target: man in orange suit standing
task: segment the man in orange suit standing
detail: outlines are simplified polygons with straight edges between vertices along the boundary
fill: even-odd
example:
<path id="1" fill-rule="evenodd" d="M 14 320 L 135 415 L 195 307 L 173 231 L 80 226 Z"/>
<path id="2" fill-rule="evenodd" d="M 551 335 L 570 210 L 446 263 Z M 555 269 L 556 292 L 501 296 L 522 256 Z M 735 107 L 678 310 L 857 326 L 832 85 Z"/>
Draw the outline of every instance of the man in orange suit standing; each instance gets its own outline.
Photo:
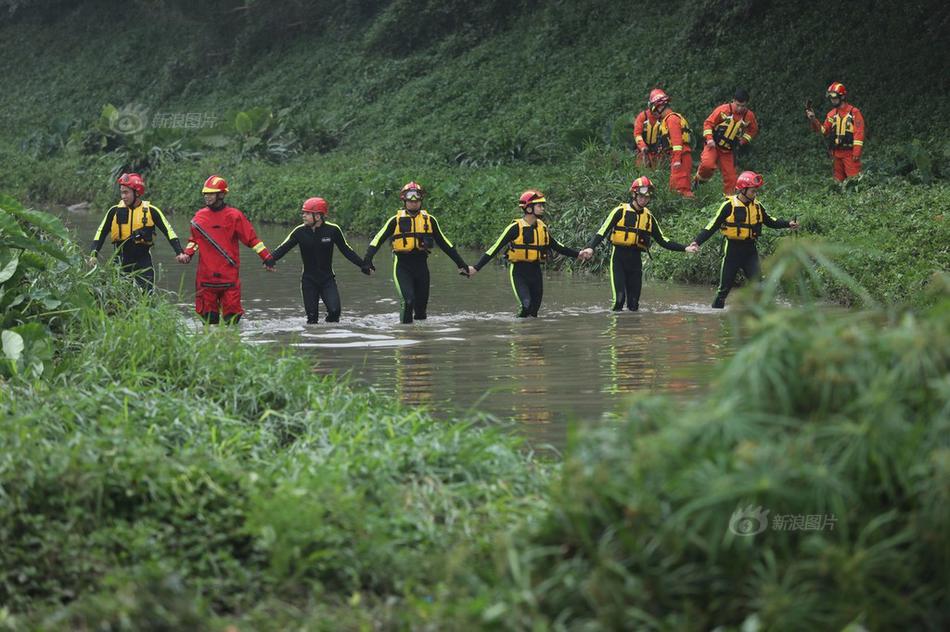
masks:
<path id="1" fill-rule="evenodd" d="M 827 94 L 832 106 L 823 123 L 819 123 L 813 109 L 806 107 L 806 114 L 813 130 L 825 137 L 829 143 L 829 147 L 833 160 L 833 172 L 835 180 L 840 181 L 859 174 L 861 170 L 861 159 L 865 134 L 865 121 L 860 110 L 847 102 L 847 90 L 841 82 L 834 82 L 827 88 Z"/>
<path id="2" fill-rule="evenodd" d="M 703 133 L 705 144 L 698 169 L 694 179 L 696 184 L 709 181 L 718 166 L 722 177 L 724 195 L 728 196 L 733 194 L 737 177 L 733 150 L 737 147 L 747 145 L 758 133 L 758 126 L 756 116 L 748 107 L 749 95 L 747 91 L 741 88 L 736 90 L 733 100 L 715 108 L 704 122 Z"/>
<path id="3" fill-rule="evenodd" d="M 670 98 L 663 90 L 655 89 L 650 93 L 649 103 L 650 109 L 661 122 L 660 131 L 669 143 L 671 164 L 669 185 L 670 189 L 688 198 L 694 197 L 690 184 L 690 175 L 692 171 L 691 140 L 691 131 L 685 117 L 669 108 Z"/>

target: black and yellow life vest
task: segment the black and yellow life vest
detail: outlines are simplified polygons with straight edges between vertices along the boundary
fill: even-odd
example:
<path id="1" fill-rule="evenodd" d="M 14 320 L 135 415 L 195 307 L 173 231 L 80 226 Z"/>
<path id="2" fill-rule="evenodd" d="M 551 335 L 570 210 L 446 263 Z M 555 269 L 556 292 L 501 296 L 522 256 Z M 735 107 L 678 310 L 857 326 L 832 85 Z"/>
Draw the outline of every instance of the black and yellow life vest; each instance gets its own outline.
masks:
<path id="1" fill-rule="evenodd" d="M 691 145 L 691 138 L 692 132 L 687 120 L 681 113 L 669 112 L 663 119 L 660 126 L 661 133 L 669 140 L 669 130 L 667 120 L 670 116 L 678 116 L 681 121 L 682 142 L 684 147 Z"/>
<path id="2" fill-rule="evenodd" d="M 400 209 L 396 215 L 395 231 L 391 239 L 393 250 L 398 253 L 403 253 L 423 251 L 428 252 L 434 247 L 433 228 L 427 211 L 421 210 L 413 216 L 404 209 Z"/>
<path id="3" fill-rule="evenodd" d="M 713 128 L 713 139 L 718 147 L 727 150 L 732 150 L 748 125 L 742 116 L 731 112 L 729 115 L 722 117 L 719 123 Z"/>
<path id="4" fill-rule="evenodd" d="M 831 127 L 830 142 L 833 148 L 839 149 L 850 149 L 854 147 L 854 123 L 853 106 L 849 106 L 847 114 L 842 115 L 839 109 L 836 109 L 831 122 Z"/>
<path id="5" fill-rule="evenodd" d="M 152 245 L 153 241 L 155 225 L 152 208 L 148 201 L 143 201 L 136 207 L 130 210 L 123 202 L 114 207 L 115 211 L 111 227 L 111 238 L 113 243 L 123 242 L 131 238 L 134 244 Z"/>
<path id="6" fill-rule="evenodd" d="M 755 240 L 760 235 L 763 223 L 763 212 L 759 204 L 754 201 L 745 206 L 735 195 L 727 198 L 725 204 L 730 204 L 730 211 L 720 227 L 720 232 L 727 238 L 733 240 Z"/>
<path id="7" fill-rule="evenodd" d="M 546 260 L 550 246 L 550 238 L 548 230 L 543 221 L 538 219 L 534 225 L 530 225 L 523 219 L 518 219 L 517 223 L 519 231 L 515 239 L 508 244 L 507 259 L 511 262 L 538 262 Z"/>
<path id="8" fill-rule="evenodd" d="M 669 146 L 668 137 L 663 135 L 661 130 L 662 124 L 661 120 L 655 119 L 651 122 L 651 117 L 648 115 L 644 117 L 642 137 L 643 141 L 646 145 L 649 152 L 656 153 Z"/>
<path id="9" fill-rule="evenodd" d="M 613 210 L 622 209 L 622 216 L 615 225 L 610 235 L 610 242 L 616 246 L 627 247 L 633 246 L 645 251 L 650 248 L 653 223 L 653 217 L 647 207 L 638 212 L 629 204 L 623 204 Z"/>

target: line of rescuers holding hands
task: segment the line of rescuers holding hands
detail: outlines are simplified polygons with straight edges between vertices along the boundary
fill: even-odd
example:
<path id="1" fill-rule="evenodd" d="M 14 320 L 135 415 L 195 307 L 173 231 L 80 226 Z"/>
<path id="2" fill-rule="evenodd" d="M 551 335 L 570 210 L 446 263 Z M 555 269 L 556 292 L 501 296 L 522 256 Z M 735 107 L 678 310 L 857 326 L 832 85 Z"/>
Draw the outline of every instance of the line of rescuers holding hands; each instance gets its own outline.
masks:
<path id="1" fill-rule="evenodd" d="M 537 317 L 543 297 L 542 265 L 555 253 L 588 262 L 602 241 L 612 244 L 609 262 L 613 311 L 638 311 L 642 285 L 642 256 L 655 242 L 665 249 L 695 253 L 716 232 L 723 233 L 725 243 L 718 290 L 712 306 L 721 309 L 740 269 L 750 281 L 759 279 L 760 269 L 756 241 L 764 227 L 797 229 L 797 222 L 771 217 L 757 198 L 764 181 L 761 175 L 748 170 L 737 176 L 734 194 L 727 196 L 707 225 L 686 245 L 667 239 L 649 207 L 656 188 L 649 178 L 640 176 L 630 184 L 628 200 L 614 207 L 583 249 L 576 250 L 559 242 L 544 219 L 547 200 L 540 190 L 527 190 L 517 198 L 522 216 L 510 222 L 474 266 L 467 264 L 443 232 L 435 216 L 423 207 L 426 190 L 414 180 L 404 185 L 399 194 L 402 205 L 373 237 L 363 258 L 352 249 L 338 224 L 328 221 L 329 205 L 322 197 L 307 198 L 300 211 L 302 220 L 272 252 L 266 248 L 243 213 L 224 201 L 230 189 L 222 176 L 209 176 L 202 189 L 206 206 L 197 211 L 190 223 L 190 238 L 184 248 L 160 210 L 143 198 L 146 185 L 139 174 L 123 174 L 119 179 L 121 202 L 108 210 L 92 242 L 93 259 L 109 234 L 122 267 L 147 291 L 153 290 L 153 275 L 149 253 L 156 229 L 165 234 L 183 265 L 197 255 L 195 310 L 208 324 L 236 324 L 242 316 L 239 243 L 253 249 L 268 270 L 297 246 L 303 262 L 301 290 L 308 323 L 318 323 L 320 300 L 326 308 L 325 322 L 338 322 L 342 309 L 331 257 L 336 248 L 365 274 L 373 274 L 375 253 L 388 241 L 394 254 L 393 280 L 401 300 L 400 321 L 404 323 L 427 319 L 430 282 L 428 255 L 437 246 L 448 255 L 463 276 L 471 277 L 503 251 L 520 318 Z"/>

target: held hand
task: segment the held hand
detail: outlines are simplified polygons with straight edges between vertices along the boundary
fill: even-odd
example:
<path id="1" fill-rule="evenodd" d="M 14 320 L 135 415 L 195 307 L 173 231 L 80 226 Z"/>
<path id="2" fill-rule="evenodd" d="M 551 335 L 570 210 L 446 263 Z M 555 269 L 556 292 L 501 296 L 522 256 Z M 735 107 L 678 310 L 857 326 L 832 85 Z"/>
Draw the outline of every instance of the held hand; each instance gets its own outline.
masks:
<path id="1" fill-rule="evenodd" d="M 797 230 L 800 226 L 799 222 L 796 220 L 791 220 L 789 223 L 789 228 L 792 230 Z"/>
<path id="2" fill-rule="evenodd" d="M 468 276 L 471 277 L 475 275 L 478 271 L 475 267 L 470 265 L 469 267 L 468 265 Z"/>
<path id="3" fill-rule="evenodd" d="M 700 246 L 694 241 L 693 241 L 685 248 L 686 252 L 691 253 L 698 253 L 700 250 Z"/>
<path id="4" fill-rule="evenodd" d="M 87 263 L 89 267 L 96 267 L 98 263 L 97 256 L 93 255 L 92 255 L 87 259 Z"/>
<path id="5" fill-rule="evenodd" d="M 470 276 L 468 267 L 458 267 L 459 275 L 463 276 L 468 277 Z"/>
<path id="6" fill-rule="evenodd" d="M 588 261 L 592 258 L 593 254 L 593 249 L 588 247 L 581 250 L 578 256 L 578 259 L 584 261 Z"/>
<path id="7" fill-rule="evenodd" d="M 176 256 L 176 260 L 182 264 L 187 264 L 191 261 L 191 256 L 183 252 Z"/>
<path id="8" fill-rule="evenodd" d="M 371 276 L 373 271 L 375 271 L 375 267 L 371 265 L 364 264 L 361 268 L 361 272 L 367 276 Z"/>

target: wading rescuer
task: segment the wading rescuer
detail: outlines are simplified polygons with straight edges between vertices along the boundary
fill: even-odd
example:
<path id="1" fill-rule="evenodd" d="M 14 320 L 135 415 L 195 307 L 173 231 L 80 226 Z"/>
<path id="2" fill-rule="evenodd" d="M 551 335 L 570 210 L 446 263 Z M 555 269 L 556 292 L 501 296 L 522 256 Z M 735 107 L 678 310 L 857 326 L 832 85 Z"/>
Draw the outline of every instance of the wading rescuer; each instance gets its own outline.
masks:
<path id="1" fill-rule="evenodd" d="M 670 149 L 670 175 L 669 186 L 671 190 L 685 197 L 690 198 L 694 197 L 691 188 L 692 160 L 691 149 L 691 132 L 687 120 L 680 114 L 673 111 L 669 106 L 670 98 L 663 90 L 655 89 L 650 92 L 649 104 L 650 109 L 661 122 L 660 131 L 661 135 L 666 138 Z"/>
<path id="2" fill-rule="evenodd" d="M 356 266 L 362 268 L 363 260 L 349 245 L 340 227 L 336 224 L 326 221 L 329 206 L 323 198 L 311 197 L 304 202 L 301 211 L 303 223 L 292 230 L 285 240 L 277 247 L 265 262 L 268 267 L 272 267 L 295 246 L 299 246 L 303 265 L 301 280 L 301 290 L 308 324 L 316 324 L 318 319 L 319 302 L 322 298 L 327 311 L 325 322 L 338 322 L 341 314 L 341 300 L 332 267 L 333 248 L 338 248 L 343 255 Z"/>
<path id="3" fill-rule="evenodd" d="M 453 245 L 443 234 L 435 217 L 421 207 L 425 192 L 421 185 L 413 181 L 402 186 L 400 195 L 403 205 L 387 222 L 372 239 L 363 260 L 362 271 L 367 275 L 374 271 L 373 258 L 383 242 L 390 238 L 394 255 L 393 278 L 402 301 L 400 317 L 400 323 L 412 323 L 414 319 L 426 320 L 430 286 L 430 275 L 427 260 L 430 253 L 437 244 L 454 262 L 462 275 L 469 276 L 475 270 L 466 264 Z"/>
<path id="4" fill-rule="evenodd" d="M 718 167 L 721 173 L 724 195 L 729 196 L 735 191 L 736 173 L 734 151 L 737 147 L 746 146 L 758 133 L 758 123 L 755 115 L 748 107 L 749 95 L 747 91 L 741 88 L 736 90 L 733 101 L 723 104 L 715 108 L 703 123 L 703 134 L 705 143 L 697 172 L 694 179 L 697 184 L 708 181 Z"/>
<path id="5" fill-rule="evenodd" d="M 726 298 L 734 283 L 740 268 L 749 282 L 758 281 L 760 276 L 760 265 L 756 244 L 763 225 L 776 229 L 787 228 L 798 229 L 798 222 L 772 218 L 756 199 L 758 190 L 764 183 L 761 175 L 751 171 L 745 171 L 737 178 L 735 195 L 727 197 L 714 218 L 696 236 L 686 250 L 690 252 L 698 252 L 701 245 L 718 230 L 726 237 L 718 290 L 712 308 L 724 308 Z"/>
<path id="6" fill-rule="evenodd" d="M 638 113 L 634 121 L 633 132 L 636 145 L 638 149 L 636 164 L 640 167 L 655 169 L 661 164 L 669 149 L 669 139 L 661 133 L 661 121 L 651 109 L 648 101 L 647 108 Z"/>
<path id="7" fill-rule="evenodd" d="M 95 263 L 106 236 L 110 235 L 116 254 L 120 259 L 122 270 L 132 275 L 138 285 L 149 293 L 154 290 L 154 271 L 150 253 L 156 229 L 165 235 L 177 255 L 183 252 L 180 241 L 160 209 L 141 197 L 145 191 L 144 179 L 138 173 L 124 173 L 118 179 L 121 201 L 109 209 L 96 231 L 91 247 L 91 263 Z"/>
<path id="8" fill-rule="evenodd" d="M 841 82 L 834 82 L 827 88 L 827 96 L 832 106 L 827 114 L 823 123 L 819 123 L 810 104 L 806 106 L 806 114 L 813 130 L 825 137 L 829 144 L 829 151 L 833 160 L 833 175 L 838 182 L 857 175 L 861 172 L 861 159 L 865 134 L 865 121 L 860 110 L 847 102 L 847 90 Z"/>
<path id="9" fill-rule="evenodd" d="M 229 191 L 227 181 L 216 175 L 212 175 L 205 181 L 202 190 L 206 206 L 197 211 L 191 222 L 191 236 L 186 248 L 177 258 L 180 263 L 189 263 L 195 252 L 199 252 L 196 279 L 195 308 L 200 317 L 209 324 L 233 324 L 239 321 L 244 311 L 241 304 L 240 268 L 239 242 L 253 249 L 262 260 L 267 260 L 270 254 L 245 215 L 239 210 L 225 204 L 224 198 Z"/>
<path id="10" fill-rule="evenodd" d="M 551 250 L 572 258 L 589 259 L 587 255 L 581 256 L 578 251 L 562 245 L 551 234 L 543 219 L 546 200 L 542 192 L 535 190 L 528 190 L 521 195 L 518 202 L 523 212 L 523 217 L 510 223 L 496 241 L 483 255 L 473 269 L 480 270 L 503 248 L 507 246 L 506 256 L 509 263 L 509 274 L 513 290 L 520 305 L 516 316 L 523 318 L 529 316 L 537 318 L 543 295 L 543 279 L 541 263 L 547 260 Z"/>
<path id="11" fill-rule="evenodd" d="M 610 272 L 613 295 L 613 311 L 621 311 L 625 303 L 630 311 L 638 311 L 642 285 L 642 252 L 648 252 L 653 240 L 666 249 L 681 252 L 685 251 L 685 246 L 665 238 L 655 218 L 647 207 L 655 190 L 653 183 L 646 177 L 637 177 L 630 186 L 630 202 L 622 204 L 611 210 L 605 221 L 580 254 L 587 260 L 592 256 L 594 250 L 604 239 L 609 238 L 612 247 L 610 259 Z"/>

